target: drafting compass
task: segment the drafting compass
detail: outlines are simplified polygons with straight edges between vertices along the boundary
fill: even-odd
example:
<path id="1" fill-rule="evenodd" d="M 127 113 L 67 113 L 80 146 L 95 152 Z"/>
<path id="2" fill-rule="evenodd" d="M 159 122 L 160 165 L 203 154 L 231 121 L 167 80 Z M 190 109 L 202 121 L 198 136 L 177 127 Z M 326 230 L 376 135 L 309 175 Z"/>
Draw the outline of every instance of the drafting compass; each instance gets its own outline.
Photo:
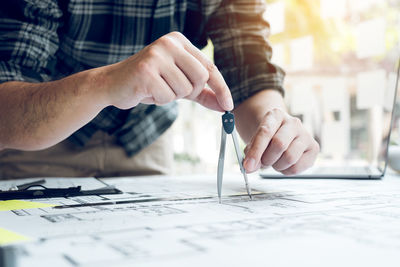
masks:
<path id="1" fill-rule="evenodd" d="M 221 203 L 221 193 L 223 176 L 224 162 L 226 142 L 226 138 L 227 134 L 231 134 L 233 141 L 239 166 L 244 178 L 246 189 L 250 199 L 252 199 L 251 192 L 250 194 L 251 189 L 249 187 L 247 175 L 242 163 L 243 159 L 242 153 L 239 148 L 235 126 L 234 116 L 231 112 L 227 111 L 222 116 L 222 123 L 220 151 L 219 155 L 217 175 L 217 189 L 218 193 L 219 203 Z"/>

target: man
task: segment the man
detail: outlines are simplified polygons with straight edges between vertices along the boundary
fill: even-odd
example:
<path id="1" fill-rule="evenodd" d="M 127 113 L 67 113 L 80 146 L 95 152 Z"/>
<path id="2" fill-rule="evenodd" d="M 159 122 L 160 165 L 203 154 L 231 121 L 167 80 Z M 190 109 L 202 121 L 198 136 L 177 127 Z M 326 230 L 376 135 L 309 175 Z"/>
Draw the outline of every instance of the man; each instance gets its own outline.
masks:
<path id="1" fill-rule="evenodd" d="M 287 175 L 299 173 L 312 165 L 319 150 L 318 145 L 298 120 L 285 112 L 282 83 L 284 74 L 280 68 L 270 63 L 271 51 L 267 38 L 269 26 L 262 18 L 265 0 L 184 0 L 180 1 L 154 0 L 92 1 L 19 0 L 3 3 L 0 12 L 0 150 L 0 178 L 43 176 L 107 176 L 164 172 L 163 160 L 166 150 L 157 138 L 169 128 L 176 116 L 175 100 L 185 98 L 217 111 L 234 110 L 238 131 L 246 144 L 244 166 L 249 173 L 263 166 L 271 166 Z M 205 45 L 209 37 L 213 41 L 216 67 L 198 49 Z"/>

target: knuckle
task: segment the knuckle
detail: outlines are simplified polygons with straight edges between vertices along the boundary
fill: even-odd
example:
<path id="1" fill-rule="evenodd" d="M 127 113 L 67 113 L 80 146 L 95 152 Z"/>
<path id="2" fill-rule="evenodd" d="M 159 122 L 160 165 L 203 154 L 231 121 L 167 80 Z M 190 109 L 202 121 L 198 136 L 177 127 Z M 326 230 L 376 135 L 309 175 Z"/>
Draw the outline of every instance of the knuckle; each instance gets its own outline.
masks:
<path id="1" fill-rule="evenodd" d="M 140 62 L 139 62 L 137 66 L 137 70 L 142 74 L 152 73 L 151 72 L 151 64 L 147 61 L 142 61 Z"/>
<path id="2" fill-rule="evenodd" d="M 269 136 L 271 131 L 270 126 L 267 124 L 263 125 L 262 124 L 259 128 L 259 133 L 264 136 Z"/>
<path id="3" fill-rule="evenodd" d="M 192 93 L 193 89 L 188 87 L 183 87 L 180 93 L 178 95 L 177 93 L 177 98 L 182 98 L 188 96 Z"/>
<path id="4" fill-rule="evenodd" d="M 261 164 L 264 166 L 270 166 L 271 164 L 271 163 L 268 157 L 264 156 L 261 158 Z"/>
<path id="5" fill-rule="evenodd" d="M 209 73 L 207 71 L 203 70 L 201 71 L 199 71 L 198 78 L 197 77 L 196 82 L 200 85 L 198 86 L 204 87 L 207 82 L 209 79 Z"/>
<path id="6" fill-rule="evenodd" d="M 175 96 L 176 99 L 180 99 L 186 96 L 184 92 L 182 91 L 178 92 L 180 93 L 176 93 L 176 98 Z"/>
<path id="7" fill-rule="evenodd" d="M 279 108 L 272 108 L 270 111 L 271 114 L 274 115 L 278 115 L 284 112 Z"/>
<path id="8" fill-rule="evenodd" d="M 262 125 L 264 126 L 270 131 L 276 126 L 277 120 L 275 118 L 274 114 L 270 112 L 268 112 L 264 117 L 262 121 Z"/>
<path id="9" fill-rule="evenodd" d="M 208 81 L 208 75 L 206 79 L 204 75 L 199 77 L 193 81 L 193 87 L 194 89 L 199 91 L 200 93 L 201 91 L 206 85 L 207 79 Z"/>
<path id="10" fill-rule="evenodd" d="M 282 171 L 283 174 L 289 176 L 295 175 L 296 173 L 291 169 L 289 170 Z"/>
<path id="11" fill-rule="evenodd" d="M 169 33 L 165 36 L 170 36 L 174 38 L 183 38 L 184 36 L 181 32 L 177 31 L 174 31 Z"/>
<path id="12" fill-rule="evenodd" d="M 292 123 L 296 126 L 301 126 L 302 125 L 302 121 L 298 118 L 296 117 L 292 117 L 291 119 L 291 123 Z"/>
<path id="13" fill-rule="evenodd" d="M 290 170 L 290 171 L 292 175 L 299 174 L 301 171 L 300 167 L 296 165 L 295 165 L 291 167 Z"/>
<path id="14" fill-rule="evenodd" d="M 171 94 L 170 94 L 157 98 L 159 99 L 155 99 L 155 104 L 158 105 L 164 105 L 171 102 L 175 99 L 175 96 Z"/>
<path id="15" fill-rule="evenodd" d="M 189 94 L 193 97 L 197 97 L 200 94 L 203 87 L 201 87 L 199 83 L 193 82 L 192 84 L 193 88 L 192 92 Z"/>
<path id="16" fill-rule="evenodd" d="M 174 99 L 169 98 L 171 97 L 166 97 L 168 98 L 165 98 L 157 102 L 158 105 L 164 105 L 169 103 Z"/>
<path id="17" fill-rule="evenodd" d="M 271 141 L 271 146 L 272 146 L 277 150 L 282 151 L 286 149 L 286 145 L 284 141 L 281 138 L 277 137 L 273 137 Z"/>
<path id="18" fill-rule="evenodd" d="M 187 96 L 193 93 L 194 88 L 192 86 L 190 87 L 186 87 L 184 88 L 184 92 L 185 96 Z"/>
<path id="19" fill-rule="evenodd" d="M 299 167 L 296 165 L 291 166 L 290 168 L 283 171 L 282 172 L 283 174 L 288 175 L 295 175 L 299 173 L 300 171 Z"/>
<path id="20" fill-rule="evenodd" d="M 274 109 L 270 109 L 272 110 L 268 110 L 265 115 L 265 117 L 273 116 L 274 114 Z"/>
<path id="21" fill-rule="evenodd" d="M 212 62 L 208 60 L 205 63 L 205 67 L 209 73 L 214 73 L 212 72 L 218 71 L 218 69 L 216 65 Z"/>
<path id="22" fill-rule="evenodd" d="M 165 101 L 165 105 L 167 103 L 169 103 L 175 100 L 176 96 L 172 94 L 169 94 L 165 99 L 166 103 Z"/>
<path id="23" fill-rule="evenodd" d="M 295 155 L 291 153 L 285 153 L 284 156 L 284 160 L 286 164 L 291 165 L 295 163 L 297 159 Z"/>
<path id="24" fill-rule="evenodd" d="M 168 48 L 172 48 L 176 46 L 176 41 L 175 43 L 173 35 L 169 34 L 161 37 L 157 40 L 157 44 L 159 44 L 163 46 Z"/>
<path id="25" fill-rule="evenodd" d="M 148 57 L 152 59 L 156 59 L 160 57 L 160 53 L 158 48 L 156 47 L 158 46 L 150 46 L 147 51 L 147 53 Z"/>

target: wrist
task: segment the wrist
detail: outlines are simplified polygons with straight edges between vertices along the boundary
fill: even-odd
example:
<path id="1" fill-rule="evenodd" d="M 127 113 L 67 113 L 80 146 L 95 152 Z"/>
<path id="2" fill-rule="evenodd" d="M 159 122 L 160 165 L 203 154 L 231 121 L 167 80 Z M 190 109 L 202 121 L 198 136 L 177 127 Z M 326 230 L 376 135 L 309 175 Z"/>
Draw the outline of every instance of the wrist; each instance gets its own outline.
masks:
<path id="1" fill-rule="evenodd" d="M 104 107 L 109 106 L 114 106 L 121 109 L 128 109 L 137 105 L 140 101 L 140 96 L 142 95 L 139 90 L 134 86 L 138 84 L 135 73 L 129 65 L 129 61 L 125 60 L 117 63 L 97 68 L 91 70 L 89 82 L 95 88 L 92 88 L 94 94 L 98 94 L 99 101 Z"/>
<path id="2" fill-rule="evenodd" d="M 110 78 L 108 74 L 107 66 L 88 70 L 80 73 L 82 82 L 82 93 L 88 96 L 90 100 L 99 108 L 102 109 L 108 106 L 112 105 L 112 102 L 110 90 Z"/>
<path id="3" fill-rule="evenodd" d="M 246 100 L 237 107 L 235 108 L 234 112 L 236 119 L 236 124 L 239 132 L 241 136 L 245 143 L 249 143 L 254 133 L 258 128 L 260 123 L 268 111 L 275 109 L 280 109 L 286 111 L 285 104 L 281 93 L 275 90 L 271 89 L 269 90 L 265 90 L 258 92 Z"/>

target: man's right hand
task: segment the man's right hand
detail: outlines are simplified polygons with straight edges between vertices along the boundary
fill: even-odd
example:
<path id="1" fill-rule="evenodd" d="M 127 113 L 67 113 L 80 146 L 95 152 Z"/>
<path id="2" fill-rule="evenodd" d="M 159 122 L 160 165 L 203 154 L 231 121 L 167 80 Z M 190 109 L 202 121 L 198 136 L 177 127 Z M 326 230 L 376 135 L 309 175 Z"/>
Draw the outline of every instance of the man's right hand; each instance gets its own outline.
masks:
<path id="1" fill-rule="evenodd" d="M 140 103 L 162 105 L 180 98 L 186 98 L 197 102 L 208 108 L 219 111 L 233 110 L 233 101 L 229 90 L 222 76 L 214 64 L 210 61 L 180 33 L 170 33 L 160 38 L 136 54 L 123 61 L 110 65 L 76 73 L 62 79 L 49 82 L 35 83 L 12 81 L 0 84 L 0 149 L 7 148 L 26 150 L 37 150 L 47 148 L 63 140 L 93 119 L 105 107 L 112 105 L 122 109 L 132 108 Z"/>
<path id="2" fill-rule="evenodd" d="M 136 54 L 125 60 L 115 64 L 107 66 L 100 73 L 105 76 L 100 80 L 105 81 L 104 87 L 111 105 L 124 109 L 133 107 L 140 103 L 162 105 L 183 98 L 195 101 L 208 108 L 218 111 L 233 110 L 233 103 L 230 91 L 217 67 L 198 49 L 193 45 L 180 33 L 176 32 L 172 32 L 160 38 L 152 43 Z M 207 83 L 210 88 L 206 87 Z"/>

